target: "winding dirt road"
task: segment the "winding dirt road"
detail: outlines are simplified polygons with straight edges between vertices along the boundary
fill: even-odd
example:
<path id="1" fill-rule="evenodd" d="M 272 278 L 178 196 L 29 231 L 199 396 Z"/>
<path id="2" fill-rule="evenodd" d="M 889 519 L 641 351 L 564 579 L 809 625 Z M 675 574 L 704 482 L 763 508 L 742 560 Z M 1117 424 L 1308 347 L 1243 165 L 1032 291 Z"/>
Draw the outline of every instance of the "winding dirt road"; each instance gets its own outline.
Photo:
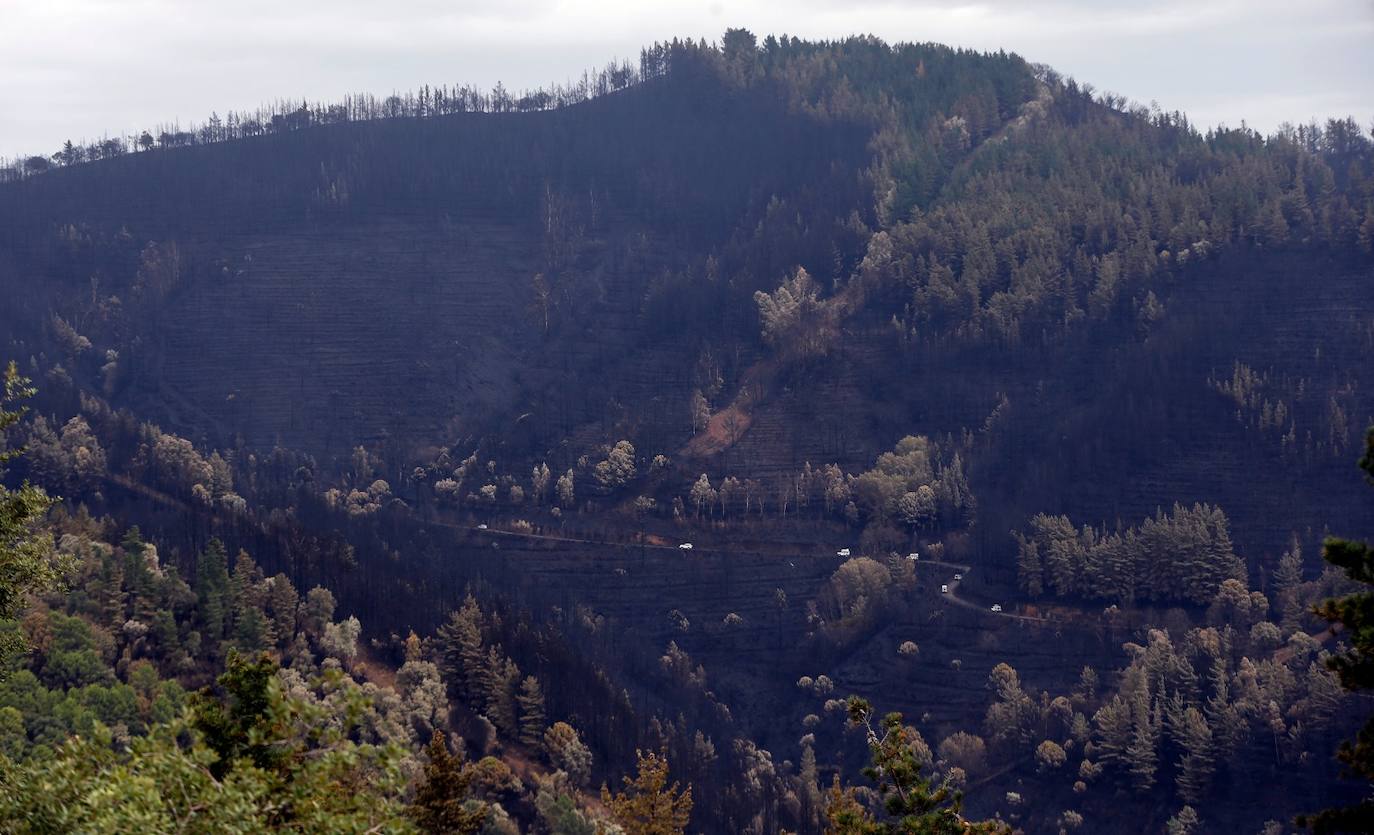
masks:
<path id="1" fill-rule="evenodd" d="M 531 540 L 539 540 L 598 546 L 627 547 L 681 553 L 684 559 L 690 559 L 695 555 L 727 555 L 731 550 L 697 545 L 685 550 L 678 545 L 643 542 L 615 542 L 545 533 L 524 532 L 435 520 L 430 520 L 427 524 L 464 531 L 476 536 Z M 912 562 L 919 569 L 941 569 L 948 572 L 948 577 L 940 582 L 948 587 L 948 592 L 939 594 L 940 599 L 944 602 L 990 616 L 1031 623 L 1048 623 L 1049 618 L 1020 614 L 1009 611 L 993 612 L 990 604 L 970 600 L 959 593 L 961 582 L 955 575 L 968 576 L 975 568 L 965 564 L 929 559 L 921 559 Z M 790 566 L 798 560 L 814 559 L 817 555 L 813 553 L 778 553 L 776 558 L 788 560 Z"/>

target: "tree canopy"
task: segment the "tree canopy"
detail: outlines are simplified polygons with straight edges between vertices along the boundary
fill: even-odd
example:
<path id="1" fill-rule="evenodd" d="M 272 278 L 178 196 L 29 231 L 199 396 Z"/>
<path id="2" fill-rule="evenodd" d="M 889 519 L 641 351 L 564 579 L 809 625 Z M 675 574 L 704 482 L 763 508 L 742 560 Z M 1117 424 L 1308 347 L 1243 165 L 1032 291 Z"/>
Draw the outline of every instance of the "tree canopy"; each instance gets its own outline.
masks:
<path id="1" fill-rule="evenodd" d="M 1361 590 L 1345 596 L 1328 600 L 1317 608 L 1318 614 L 1340 627 L 1342 636 L 1351 644 L 1349 650 L 1328 659 L 1327 665 L 1337 673 L 1343 686 L 1351 690 L 1374 690 L 1374 589 L 1374 544 L 1331 537 L 1324 542 L 1323 556 L 1326 561 L 1339 568 L 1353 581 L 1361 585 Z M 1363 832 L 1374 831 L 1374 797 L 1367 797 L 1358 804 L 1325 810 L 1299 820 L 1317 833 Z M 1351 776 L 1374 783 L 1374 716 L 1363 724 L 1353 742 L 1344 742 L 1337 757 L 1348 769 Z M 1374 487 L 1374 426 L 1367 431 L 1365 451 L 1358 464 Z"/>

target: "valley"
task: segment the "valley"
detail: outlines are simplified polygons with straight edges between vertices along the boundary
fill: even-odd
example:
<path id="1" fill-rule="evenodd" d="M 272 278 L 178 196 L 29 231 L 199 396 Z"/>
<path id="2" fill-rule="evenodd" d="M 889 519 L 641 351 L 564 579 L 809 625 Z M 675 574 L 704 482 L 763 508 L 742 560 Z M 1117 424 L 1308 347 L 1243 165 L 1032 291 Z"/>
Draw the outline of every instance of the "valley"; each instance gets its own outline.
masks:
<path id="1" fill-rule="evenodd" d="M 1013 55 L 859 37 L 815 42 L 730 30 L 719 44 L 671 40 L 574 84 L 524 94 L 433 86 L 380 102 L 294 103 L 149 141 L 7 169 L 0 191 L 0 358 L 13 358 L 4 497 L 36 484 L 61 499 L 30 513 L 13 538 L 51 556 L 54 582 L 23 589 L 0 629 L 22 645 L 0 681 L 0 785 L 30 792 L 60 768 L 75 790 L 153 757 L 211 762 L 209 793 L 248 785 L 240 799 L 264 831 L 294 825 L 271 797 L 285 786 L 337 797 L 338 779 L 374 787 L 309 831 L 626 832 L 621 778 L 666 762 L 693 799 L 676 833 L 975 831 L 901 828 L 862 769 L 885 750 L 863 727 L 886 713 L 940 821 L 1027 832 L 1288 832 L 1295 816 L 1362 799 L 1333 756 L 1369 710 L 1329 665 L 1358 646 L 1312 609 L 1360 586 L 1321 556 L 1327 536 L 1374 537 L 1369 491 L 1356 467 L 1374 411 L 1374 139 L 1352 119 L 1261 134 L 1247 128 L 1198 131 L 1183 115 L 1131 104 Z M 266 733 L 295 766 L 251 747 Z M 846 814 L 888 829 L 843 829 Z"/>

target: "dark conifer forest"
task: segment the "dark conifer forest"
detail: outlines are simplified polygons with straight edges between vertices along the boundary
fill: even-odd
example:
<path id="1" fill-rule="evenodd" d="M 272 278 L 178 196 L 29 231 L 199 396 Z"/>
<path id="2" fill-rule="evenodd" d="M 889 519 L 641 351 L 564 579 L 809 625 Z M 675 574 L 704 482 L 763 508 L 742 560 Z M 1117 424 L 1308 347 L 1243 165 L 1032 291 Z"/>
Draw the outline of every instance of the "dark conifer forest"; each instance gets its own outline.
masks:
<path id="1" fill-rule="evenodd" d="M 395 95 L 279 104 L 23 156 L 0 168 L 0 440 L 0 832 L 800 833 L 1367 832 L 1371 805 L 1370 540 L 1374 427 L 1374 133 L 1353 118 L 1260 132 L 1195 128 L 1184 114 L 1143 107 L 1016 56 L 862 38 L 814 42 L 729 29 L 718 43 L 671 39 L 570 82 L 527 92 L 438 83 Z"/>

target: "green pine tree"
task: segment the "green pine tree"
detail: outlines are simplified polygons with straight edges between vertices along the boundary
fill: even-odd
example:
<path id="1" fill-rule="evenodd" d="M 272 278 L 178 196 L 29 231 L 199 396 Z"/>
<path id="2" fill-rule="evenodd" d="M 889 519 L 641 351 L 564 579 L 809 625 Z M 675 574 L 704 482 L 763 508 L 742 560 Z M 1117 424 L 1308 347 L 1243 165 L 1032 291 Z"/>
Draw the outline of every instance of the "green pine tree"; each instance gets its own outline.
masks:
<path id="1" fill-rule="evenodd" d="M 239 759 L 248 759 L 258 768 L 269 771 L 284 767 L 290 759 L 290 752 L 277 743 L 283 731 L 273 711 L 273 686 L 278 670 L 277 664 L 264 654 L 252 662 L 232 650 L 227 660 L 226 671 L 218 677 L 214 687 L 208 687 L 196 694 L 194 701 L 194 726 L 204 737 L 206 743 L 217 755 L 217 760 L 208 767 L 218 780 L 223 778 Z"/>
<path id="2" fill-rule="evenodd" d="M 480 830 L 488 814 L 488 808 L 483 804 L 469 802 L 468 795 L 474 776 L 460 755 L 450 754 L 443 732 L 436 730 L 426 750 L 428 756 L 409 814 L 422 831 L 439 835 L 466 835 Z"/>
<path id="3" fill-rule="evenodd" d="M 40 528 L 42 521 L 55 500 L 27 482 L 13 491 L 0 484 L 0 621 L 17 616 L 28 594 L 56 585 L 61 575 L 61 566 L 54 561 L 51 535 Z M 7 437 L 7 431 L 23 417 L 27 409 L 14 404 L 35 394 L 27 379 L 19 376 L 16 365 L 12 361 L 5 370 L 0 395 L 0 441 Z M 8 668 L 5 662 L 9 656 L 25 650 L 25 645 L 16 632 L 0 637 L 0 672 Z M 13 450 L 0 446 L 0 475 L 5 464 L 22 453 L 22 449 Z"/>
<path id="4" fill-rule="evenodd" d="M 217 539 L 211 539 L 198 560 L 196 574 L 196 593 L 200 630 L 204 639 L 213 647 L 225 636 L 230 617 L 230 579 L 227 568 L 227 557 L 223 544 Z"/>
<path id="5" fill-rule="evenodd" d="M 503 734 L 514 737 L 521 731 L 517 721 L 517 710 L 516 691 L 520 681 L 519 667 L 501 652 L 499 647 L 490 647 L 485 667 L 487 674 L 486 715 Z"/>
<path id="6" fill-rule="evenodd" d="M 866 731 L 872 761 L 863 773 L 876 784 L 888 817 L 878 821 L 854 799 L 853 791 L 843 791 L 837 783 L 829 796 L 826 810 L 828 835 L 972 835 L 976 833 L 1006 833 L 1011 831 L 999 821 L 971 822 L 961 817 L 962 793 L 946 784 L 935 786 L 920 774 L 923 767 L 913 744 L 915 731 L 904 724 L 900 713 L 888 713 L 875 728 L 872 707 L 866 700 L 851 696 L 848 703 L 849 720 Z"/>
<path id="7" fill-rule="evenodd" d="M 485 705 L 484 672 L 487 660 L 481 630 L 481 612 L 474 598 L 469 594 L 460 609 L 451 613 L 449 621 L 439 628 L 440 667 L 451 696 L 469 706 L 479 708 Z"/>
<path id="8" fill-rule="evenodd" d="M 1343 597 L 1327 600 L 1316 609 L 1318 614 L 1341 627 L 1351 647 L 1349 651 L 1331 657 L 1327 663 L 1337 674 L 1342 685 L 1349 690 L 1374 690 L 1374 587 L 1374 544 L 1331 537 L 1324 542 L 1323 559 L 1344 571 L 1350 579 L 1363 585 L 1365 589 Z M 1362 801 L 1350 806 L 1326 809 L 1313 815 L 1300 817 L 1297 823 L 1307 826 L 1320 835 L 1342 832 L 1374 832 L 1374 795 L 1367 795 Z M 1374 782 L 1374 717 L 1370 717 L 1358 732 L 1355 741 L 1343 743 L 1337 756 L 1351 776 Z M 1366 480 L 1374 486 L 1374 426 L 1367 430 L 1365 452 L 1358 465 L 1366 472 Z"/>
<path id="9" fill-rule="evenodd" d="M 533 676 L 527 676 L 522 680 L 517 698 L 520 716 L 519 720 L 520 738 L 523 743 L 532 747 L 538 747 L 543 739 L 546 719 L 544 695 L 539 681 Z"/>

